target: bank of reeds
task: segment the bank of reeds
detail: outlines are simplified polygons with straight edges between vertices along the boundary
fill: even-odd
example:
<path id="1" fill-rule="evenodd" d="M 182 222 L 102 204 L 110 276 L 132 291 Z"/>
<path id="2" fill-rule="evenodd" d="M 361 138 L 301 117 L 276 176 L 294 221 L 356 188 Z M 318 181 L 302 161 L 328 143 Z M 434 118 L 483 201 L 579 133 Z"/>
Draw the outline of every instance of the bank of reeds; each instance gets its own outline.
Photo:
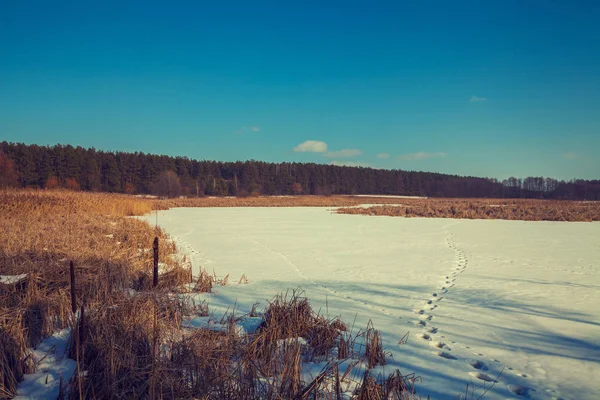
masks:
<path id="1" fill-rule="evenodd" d="M 176 247 L 162 231 L 154 229 L 144 222 L 125 217 L 149 211 L 150 207 L 132 198 L 121 196 L 60 192 L 2 191 L 0 197 L 0 275 L 25 275 L 23 279 L 10 283 L 0 283 L 0 361 L 0 399 L 14 395 L 17 382 L 34 367 L 27 349 L 35 346 L 58 329 L 74 326 L 75 321 L 71 308 L 69 263 L 73 262 L 77 279 L 76 301 L 80 307 L 85 299 L 89 311 L 96 311 L 100 306 L 111 303 L 127 289 L 145 290 L 150 286 L 144 282 L 151 282 L 152 253 L 148 251 L 155 235 L 160 237 L 160 250 L 169 271 L 163 285 L 174 287 L 190 281 L 190 272 L 173 257 Z"/>
<path id="2" fill-rule="evenodd" d="M 563 201 L 551 200 L 511 199 L 430 199 L 402 199 L 401 204 L 387 205 L 378 205 L 366 208 L 356 207 L 344 207 L 337 210 L 338 213 L 360 215 L 435 218 L 519 220 L 526 221 L 556 221 L 585 222 L 600 221 L 600 202 Z"/>
<path id="3" fill-rule="evenodd" d="M 44 212 L 44 208 L 55 206 L 75 212 L 86 214 L 110 216 L 129 216 L 144 215 L 154 211 L 180 207 L 208 208 L 213 207 L 340 207 L 338 212 L 346 214 L 401 216 L 414 217 L 472 219 L 485 219 L 569 221 L 587 222 L 600 220 L 600 202 L 523 199 L 478 199 L 387 197 L 347 196 L 271 196 L 249 197 L 217 197 L 162 199 L 146 196 L 132 196 L 116 194 L 60 191 L 19 190 L 0 192 L 0 213 L 8 213 L 16 207 L 14 203 L 15 198 L 23 199 L 25 205 L 34 213 Z M 376 206 L 366 208 L 357 206 L 363 204 L 371 204 Z M 17 208 L 22 211 L 22 205 Z"/>

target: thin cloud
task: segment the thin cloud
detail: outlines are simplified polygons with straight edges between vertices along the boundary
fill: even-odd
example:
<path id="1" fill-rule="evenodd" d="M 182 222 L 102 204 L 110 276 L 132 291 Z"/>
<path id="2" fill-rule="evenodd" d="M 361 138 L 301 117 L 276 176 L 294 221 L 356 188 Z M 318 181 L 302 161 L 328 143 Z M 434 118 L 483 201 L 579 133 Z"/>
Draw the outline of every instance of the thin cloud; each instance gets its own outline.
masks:
<path id="1" fill-rule="evenodd" d="M 375 156 L 379 159 L 388 159 L 390 156 L 390 154 L 388 153 L 380 153 Z"/>
<path id="2" fill-rule="evenodd" d="M 447 154 L 443 152 L 418 152 L 414 153 L 404 154 L 397 157 L 399 158 L 397 159 L 407 161 L 420 160 L 432 158 L 436 158 L 445 157 Z"/>
<path id="3" fill-rule="evenodd" d="M 256 126 L 249 127 L 245 126 L 240 127 L 235 133 L 237 134 L 241 134 L 245 133 L 249 131 L 254 132 L 258 132 L 262 129 L 260 127 Z"/>
<path id="4" fill-rule="evenodd" d="M 488 100 L 487 98 L 483 97 L 479 97 L 475 95 L 473 95 L 470 99 L 469 101 L 472 102 L 482 102 Z"/>
<path id="5" fill-rule="evenodd" d="M 294 152 L 307 152 L 322 153 L 326 153 L 328 148 L 327 144 L 322 141 L 308 140 L 299 144 L 295 147 L 293 149 Z"/>
<path id="6" fill-rule="evenodd" d="M 578 154 L 575 152 L 568 152 L 563 154 L 563 158 L 568 159 L 575 159 L 579 158 L 579 154 Z"/>
<path id="7" fill-rule="evenodd" d="M 323 156 L 330 158 L 349 158 L 361 155 L 362 151 L 358 149 L 343 149 L 341 150 L 324 153 Z"/>
<path id="8" fill-rule="evenodd" d="M 332 161 L 328 164 L 330 165 L 337 166 L 357 167 L 368 167 L 372 166 L 368 163 L 364 162 L 341 161 Z"/>

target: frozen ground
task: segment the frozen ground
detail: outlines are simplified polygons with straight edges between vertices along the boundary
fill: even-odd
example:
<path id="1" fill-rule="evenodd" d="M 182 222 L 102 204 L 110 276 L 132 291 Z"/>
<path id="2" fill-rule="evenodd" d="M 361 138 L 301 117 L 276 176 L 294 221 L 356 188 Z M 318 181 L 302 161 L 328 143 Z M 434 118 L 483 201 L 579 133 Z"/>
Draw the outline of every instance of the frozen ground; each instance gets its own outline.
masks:
<path id="1" fill-rule="evenodd" d="M 260 301 L 262 306 L 278 292 L 302 286 L 315 309 L 331 316 L 339 315 L 356 329 L 366 326 L 369 319 L 382 331 L 386 349 L 393 352 L 394 360 L 386 367 L 390 373 L 397 367 L 404 373 L 414 372 L 422 377 L 419 394 L 437 399 L 456 399 L 469 386 L 476 399 L 497 380 L 484 399 L 526 398 L 539 399 L 597 399 L 600 382 L 600 223 L 574 223 L 392 218 L 333 214 L 323 208 L 195 208 L 171 210 L 159 213 L 159 224 L 177 240 L 180 248 L 191 257 L 194 267 L 202 266 L 220 275 L 231 274 L 230 285 L 218 288 L 218 293 L 206 295 L 212 312 L 221 313 L 234 307 L 242 313 L 249 311 L 253 302 Z M 398 345 L 398 340 L 409 331 L 409 344 Z M 236 284 L 243 273 L 250 279 L 248 285 Z M 147 219 L 154 224 L 154 216 Z"/>

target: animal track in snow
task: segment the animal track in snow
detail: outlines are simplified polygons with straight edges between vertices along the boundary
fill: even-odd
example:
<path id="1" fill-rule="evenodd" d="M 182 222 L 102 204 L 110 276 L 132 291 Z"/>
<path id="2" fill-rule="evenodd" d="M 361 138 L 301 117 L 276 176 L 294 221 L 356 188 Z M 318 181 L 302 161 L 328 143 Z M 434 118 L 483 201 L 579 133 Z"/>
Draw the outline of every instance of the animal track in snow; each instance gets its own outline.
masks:
<path id="1" fill-rule="evenodd" d="M 437 291 L 432 292 L 430 299 L 425 301 L 425 306 L 415 309 L 415 312 L 419 314 L 419 320 L 414 323 L 424 330 L 416 336 L 428 342 L 428 345 L 439 350 L 432 353 L 448 360 L 455 360 L 460 359 L 452 353 L 452 349 L 445 343 L 455 343 L 453 340 L 445 339 L 444 335 L 432 336 L 438 334 L 438 329 L 433 326 L 428 326 L 426 321 L 430 321 L 434 316 L 423 309 L 432 311 L 437 308 L 439 303 L 445 296 L 449 296 L 456 284 L 458 277 L 467 270 L 469 263 L 468 258 L 464 251 L 457 247 L 454 241 L 454 236 L 450 231 L 446 240 L 447 247 L 454 251 L 455 255 L 454 261 L 451 272 L 444 276 L 440 281 L 440 285 Z M 469 376 L 483 382 L 490 383 L 497 383 L 498 380 L 483 371 L 489 371 L 488 365 L 479 359 L 463 359 L 469 366 L 467 372 Z M 514 395 L 527 397 L 531 389 L 524 386 L 513 385 L 508 388 Z M 481 353 L 475 351 L 474 356 L 481 357 L 485 356 Z M 459 346 L 466 349 L 470 349 L 470 346 L 460 345 Z M 526 374 L 517 374 L 521 378 L 526 378 Z M 495 358 L 491 362 L 500 363 Z"/>
<path id="2" fill-rule="evenodd" d="M 519 396 L 528 397 L 530 393 L 530 391 L 536 391 L 533 389 L 525 386 L 509 384 L 508 387 L 509 391 L 515 395 Z"/>
<path id="3" fill-rule="evenodd" d="M 434 354 L 440 357 L 451 360 L 456 360 L 457 358 L 451 354 L 447 352 L 443 351 L 436 351 L 438 352 L 434 352 Z"/>
<path id="4" fill-rule="evenodd" d="M 436 341 L 432 341 L 428 344 L 430 344 L 430 346 L 439 348 L 441 349 L 446 347 L 446 344 L 444 342 Z"/>
<path id="5" fill-rule="evenodd" d="M 495 379 L 484 373 L 480 372 L 471 372 L 468 374 L 475 378 L 479 379 L 486 382 L 497 382 Z"/>
<path id="6" fill-rule="evenodd" d="M 458 278 L 467 270 L 470 263 L 467 255 L 463 250 L 459 248 L 455 242 L 455 235 L 449 231 L 446 240 L 447 247 L 455 253 L 453 266 L 451 268 L 451 272 L 442 279 L 439 291 L 433 294 L 432 300 L 437 304 L 443 297 L 439 294 L 446 296 L 451 295 L 452 290 L 455 286 Z M 497 379 L 483 372 L 488 370 L 488 365 L 482 361 L 475 359 L 467 359 L 466 361 L 472 369 L 468 373 L 471 377 L 483 382 L 496 383 Z M 429 345 L 442 349 L 434 354 L 452 360 L 457 358 L 450 353 L 450 349 L 444 343 L 432 338 Z M 522 386 L 516 385 L 510 385 L 509 389 L 514 395 L 527 397 L 532 389 Z M 483 357 L 483 353 L 475 352 L 476 357 Z M 460 345 L 461 348 L 470 349 L 470 347 L 465 345 Z M 523 374 L 518 374 L 522 379 L 527 377 Z M 492 362 L 500 363 L 498 360 L 493 359 Z M 441 338 L 445 337 L 442 334 Z"/>
<path id="7" fill-rule="evenodd" d="M 468 360 L 469 365 L 475 369 L 480 370 L 486 370 L 487 368 L 484 363 L 478 360 Z"/>

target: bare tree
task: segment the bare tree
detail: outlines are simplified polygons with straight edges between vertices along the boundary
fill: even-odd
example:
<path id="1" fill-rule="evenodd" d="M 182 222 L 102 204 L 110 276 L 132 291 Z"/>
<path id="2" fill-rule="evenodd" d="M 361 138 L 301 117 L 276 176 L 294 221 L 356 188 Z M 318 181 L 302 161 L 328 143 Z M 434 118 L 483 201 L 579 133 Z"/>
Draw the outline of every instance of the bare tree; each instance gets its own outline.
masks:
<path id="1" fill-rule="evenodd" d="M 196 193 L 196 197 L 204 197 L 204 195 L 205 189 L 203 183 L 199 180 L 201 179 L 196 179 L 194 183 L 194 185 Z"/>
<path id="2" fill-rule="evenodd" d="M 303 190 L 303 188 L 301 184 L 297 182 L 296 182 L 292 184 L 291 190 L 293 194 L 298 195 L 302 194 Z"/>
<path id="3" fill-rule="evenodd" d="M 158 177 L 153 187 L 154 194 L 161 197 L 175 198 L 181 196 L 181 186 L 180 181 L 176 173 L 170 170 L 166 171 L 163 171 Z"/>

